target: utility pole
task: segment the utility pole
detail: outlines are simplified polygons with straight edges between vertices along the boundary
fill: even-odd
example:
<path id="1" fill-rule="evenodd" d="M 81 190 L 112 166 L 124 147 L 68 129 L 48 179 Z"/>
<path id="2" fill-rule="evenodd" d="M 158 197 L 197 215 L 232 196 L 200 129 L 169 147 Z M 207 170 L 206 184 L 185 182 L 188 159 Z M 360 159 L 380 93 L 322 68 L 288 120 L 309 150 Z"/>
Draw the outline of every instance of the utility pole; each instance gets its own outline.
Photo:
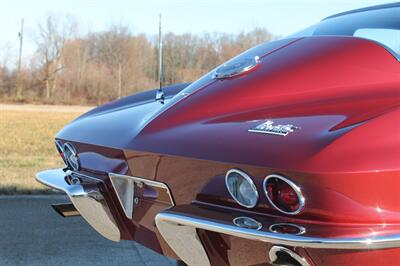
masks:
<path id="1" fill-rule="evenodd" d="M 159 63 L 158 72 L 159 88 L 156 94 L 156 100 L 163 104 L 165 99 L 163 89 L 162 91 L 163 72 L 163 62 L 162 43 L 162 35 L 161 16 L 161 12 L 159 15 Z"/>
<path id="2" fill-rule="evenodd" d="M 24 20 L 22 17 L 21 23 L 21 27 L 19 33 L 18 31 L 19 43 L 19 54 L 17 71 L 17 98 L 21 98 L 22 94 L 21 70 L 22 52 L 23 45 L 24 27 Z"/>

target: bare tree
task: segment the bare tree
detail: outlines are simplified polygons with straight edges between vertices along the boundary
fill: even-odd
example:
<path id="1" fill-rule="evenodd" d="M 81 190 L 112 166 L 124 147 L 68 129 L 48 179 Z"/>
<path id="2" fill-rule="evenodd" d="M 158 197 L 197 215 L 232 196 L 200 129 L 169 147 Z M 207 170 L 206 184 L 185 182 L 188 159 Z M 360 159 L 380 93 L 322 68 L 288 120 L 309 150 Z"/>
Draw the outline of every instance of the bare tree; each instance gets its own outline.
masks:
<path id="1" fill-rule="evenodd" d="M 128 24 L 112 24 L 106 31 L 79 33 L 76 21 L 68 16 L 50 16 L 38 25 L 35 39 L 37 43 L 37 51 L 29 62 L 29 67 L 21 68 L 20 75 L 16 75 L 15 67 L 16 49 L 0 43 L 0 97 L 17 97 L 13 89 L 19 83 L 25 89 L 21 99 L 28 101 L 32 99 L 39 102 L 43 97 L 46 102 L 65 103 L 98 104 L 136 92 L 157 86 L 157 64 L 158 46 L 157 37 L 134 33 Z M 265 28 L 254 28 L 253 30 L 234 34 L 221 33 L 189 34 L 183 34 L 165 33 L 164 38 L 164 86 L 176 83 L 193 81 L 225 61 L 255 45 L 274 38 Z"/>
<path id="2" fill-rule="evenodd" d="M 9 67 L 13 64 L 11 59 L 15 57 L 15 50 L 12 43 L 10 42 L 0 42 L 0 67 L 3 68 L 11 68 Z"/>
<path id="3" fill-rule="evenodd" d="M 38 46 L 37 52 L 39 56 L 43 70 L 43 81 L 45 84 L 45 98 L 49 100 L 57 86 L 57 74 L 63 69 L 62 58 L 62 54 L 65 42 L 73 33 L 76 26 L 71 17 L 64 17 L 64 21 L 61 21 L 62 18 L 49 15 L 44 23 L 39 23 L 38 28 L 37 44 Z"/>
<path id="4" fill-rule="evenodd" d="M 12 71 L 10 71 L 11 66 L 13 66 L 13 60 L 11 59 L 15 58 L 15 50 L 11 42 L 1 42 L 0 45 L 0 93 L 4 95 L 10 95 L 14 83 L 13 78 L 14 77 Z"/>
<path id="5" fill-rule="evenodd" d="M 123 72 L 127 64 L 129 57 L 129 47 L 132 37 L 131 29 L 126 25 L 121 24 L 117 25 L 113 25 L 105 32 L 98 36 L 98 43 L 99 55 L 104 61 L 112 70 L 113 75 L 116 82 L 116 86 L 117 97 L 120 98 L 124 93 L 124 87 Z"/>

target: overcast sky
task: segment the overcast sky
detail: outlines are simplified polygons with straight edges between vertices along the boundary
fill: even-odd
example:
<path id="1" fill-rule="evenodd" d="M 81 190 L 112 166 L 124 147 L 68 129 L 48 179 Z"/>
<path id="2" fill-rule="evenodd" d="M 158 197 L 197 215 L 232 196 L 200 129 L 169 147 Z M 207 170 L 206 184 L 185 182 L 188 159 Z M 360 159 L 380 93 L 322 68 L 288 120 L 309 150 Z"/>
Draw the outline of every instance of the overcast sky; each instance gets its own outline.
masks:
<path id="1" fill-rule="evenodd" d="M 0 0 L 1 5 L 0 12 L 0 49 L 4 48 L 7 43 L 12 45 L 16 53 L 18 46 L 18 34 L 21 18 L 25 19 L 25 30 L 24 57 L 30 56 L 34 51 L 35 47 L 33 36 L 33 32 L 38 22 L 44 19 L 47 14 L 62 15 L 66 14 L 71 15 L 79 21 L 82 29 L 90 29 L 94 31 L 100 31 L 106 29 L 110 24 L 123 22 L 130 25 L 135 32 L 143 32 L 151 35 L 158 32 L 158 13 L 162 13 L 164 30 L 178 33 L 227 32 L 234 33 L 252 28 L 256 26 L 265 27 L 274 34 L 284 36 L 299 30 L 317 22 L 327 16 L 352 9 L 392 2 L 383 0 L 366 0 L 362 1 L 356 0 L 315 0 L 311 1 L 259 0 L 199 0 L 195 1 L 171 0 L 71 0 Z"/>

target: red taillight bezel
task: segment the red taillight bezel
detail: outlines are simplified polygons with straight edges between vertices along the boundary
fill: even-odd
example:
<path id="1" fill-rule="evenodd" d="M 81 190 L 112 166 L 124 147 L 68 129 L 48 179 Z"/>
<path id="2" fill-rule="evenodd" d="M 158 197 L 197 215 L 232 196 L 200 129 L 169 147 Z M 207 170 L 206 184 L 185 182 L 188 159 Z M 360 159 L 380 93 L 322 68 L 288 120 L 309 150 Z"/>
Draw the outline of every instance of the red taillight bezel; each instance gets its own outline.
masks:
<path id="1" fill-rule="evenodd" d="M 277 210 L 281 212 L 286 214 L 293 215 L 300 213 L 303 209 L 305 204 L 305 199 L 302 194 L 301 190 L 295 183 L 288 179 L 280 175 L 273 174 L 266 177 L 263 184 L 265 194 L 270 204 Z"/>

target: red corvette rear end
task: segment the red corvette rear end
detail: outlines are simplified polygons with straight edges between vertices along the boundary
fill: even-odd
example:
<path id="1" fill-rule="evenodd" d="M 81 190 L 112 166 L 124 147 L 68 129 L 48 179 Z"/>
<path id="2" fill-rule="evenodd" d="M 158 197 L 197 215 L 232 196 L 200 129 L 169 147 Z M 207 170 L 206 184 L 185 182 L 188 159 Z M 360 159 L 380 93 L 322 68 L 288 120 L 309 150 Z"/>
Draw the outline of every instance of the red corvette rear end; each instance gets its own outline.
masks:
<path id="1" fill-rule="evenodd" d="M 66 126 L 56 137 L 56 145 L 66 164 L 65 168 L 40 172 L 37 176 L 38 181 L 65 192 L 73 203 L 55 208 L 65 215 L 78 212 L 98 232 L 110 240 L 134 240 L 162 254 L 181 260 L 190 265 L 259 265 L 263 264 L 292 265 L 396 265 L 400 260 L 400 109 L 400 4 L 391 4 L 335 15 L 289 38 L 259 45 L 234 58 L 193 83 L 164 88 L 165 101 L 154 101 L 156 90 L 133 95 L 94 109 Z"/>

